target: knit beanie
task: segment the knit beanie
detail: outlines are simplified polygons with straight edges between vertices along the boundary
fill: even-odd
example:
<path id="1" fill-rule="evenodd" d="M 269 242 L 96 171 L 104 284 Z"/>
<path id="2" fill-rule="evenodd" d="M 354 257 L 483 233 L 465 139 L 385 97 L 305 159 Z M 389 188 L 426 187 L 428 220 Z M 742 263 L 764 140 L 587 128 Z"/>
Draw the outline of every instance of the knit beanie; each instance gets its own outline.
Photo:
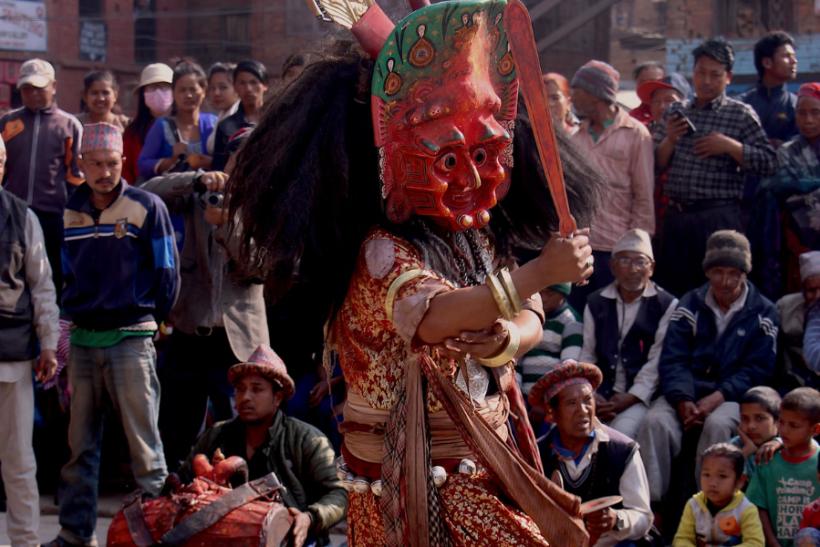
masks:
<path id="1" fill-rule="evenodd" d="M 616 95 L 618 90 L 620 77 L 619 72 L 613 67 L 606 62 L 595 60 L 591 60 L 578 69 L 571 81 L 571 87 L 583 89 L 585 91 L 602 100 L 612 103 L 616 102 Z"/>
<path id="2" fill-rule="evenodd" d="M 732 267 L 738 269 L 748 274 L 752 269 L 750 245 L 748 239 L 742 234 L 734 230 L 719 230 L 711 234 L 707 242 L 705 255 L 702 266 L 704 271 L 708 271 L 711 267 Z"/>

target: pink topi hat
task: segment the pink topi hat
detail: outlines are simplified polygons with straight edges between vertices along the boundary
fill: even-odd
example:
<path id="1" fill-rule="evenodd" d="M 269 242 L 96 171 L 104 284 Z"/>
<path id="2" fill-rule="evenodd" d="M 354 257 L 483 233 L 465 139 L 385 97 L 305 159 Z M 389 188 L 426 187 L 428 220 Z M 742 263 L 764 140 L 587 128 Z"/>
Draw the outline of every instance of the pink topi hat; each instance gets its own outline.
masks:
<path id="1" fill-rule="evenodd" d="M 289 375 L 285 365 L 281 358 L 276 354 L 270 346 L 266 345 L 260 345 L 247 360 L 248 361 L 232 365 L 228 371 L 228 380 L 232 385 L 242 376 L 248 374 L 257 374 L 264 377 L 276 385 L 283 391 L 285 399 L 289 399 L 293 394 L 295 390 L 295 385 L 293 380 Z"/>
<path id="2" fill-rule="evenodd" d="M 113 125 L 106 123 L 95 123 L 83 125 L 83 133 L 81 145 L 81 153 L 85 153 L 96 150 L 112 150 L 121 153 L 123 152 L 123 145 L 122 134 L 119 128 Z"/>

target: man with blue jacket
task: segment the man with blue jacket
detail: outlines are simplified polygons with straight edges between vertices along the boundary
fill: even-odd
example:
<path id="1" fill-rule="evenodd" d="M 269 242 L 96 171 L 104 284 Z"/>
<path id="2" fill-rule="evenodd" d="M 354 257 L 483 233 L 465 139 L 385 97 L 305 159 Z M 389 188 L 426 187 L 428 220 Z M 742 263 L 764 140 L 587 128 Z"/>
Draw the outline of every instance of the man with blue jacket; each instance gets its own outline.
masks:
<path id="1" fill-rule="evenodd" d="M 49 546 L 95 545 L 96 503 L 103 417 L 109 401 L 120 418 L 128 443 L 136 483 L 147 495 L 157 495 L 163 486 L 167 473 L 157 424 L 160 393 L 156 372 L 156 354 L 152 339 L 158 323 L 168 315 L 178 292 L 178 264 L 174 233 L 166 206 L 157 196 L 130 186 L 121 178 L 123 145 L 120 131 L 109 123 L 86 125 L 82 143 L 80 163 L 87 182 L 78 188 L 68 202 L 64 217 L 65 231 L 63 258 L 65 281 L 63 308 L 73 322 L 68 371 L 73 391 L 69 430 L 70 460 L 63 468 L 60 496 L 60 534 Z"/>
<path id="2" fill-rule="evenodd" d="M 698 455 L 714 443 L 728 441 L 735 433 L 739 420 L 739 400 L 748 388 L 769 383 L 775 367 L 778 320 L 776 308 L 746 279 L 751 267 L 750 244 L 744 235 L 732 230 L 718 230 L 708 238 L 703 267 L 708 280 L 706 284 L 685 294 L 671 317 L 659 363 L 660 389 L 662 395 L 652 405 L 637 438 L 646 464 L 652 502 L 660 502 L 670 483 L 672 458 L 680 453 L 683 431 L 702 427 L 697 448 Z M 701 466 L 698 456 L 697 469 Z"/>

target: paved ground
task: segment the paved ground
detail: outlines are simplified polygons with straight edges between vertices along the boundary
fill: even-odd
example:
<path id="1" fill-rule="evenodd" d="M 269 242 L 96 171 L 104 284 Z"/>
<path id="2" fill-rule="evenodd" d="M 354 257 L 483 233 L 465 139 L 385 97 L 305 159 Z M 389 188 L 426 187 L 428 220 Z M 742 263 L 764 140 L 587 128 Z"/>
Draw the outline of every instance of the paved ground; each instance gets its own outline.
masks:
<path id="1" fill-rule="evenodd" d="M 51 496 L 43 496 L 40 501 L 41 505 L 40 542 L 46 542 L 54 539 L 59 531 L 57 508 L 54 504 Z M 113 515 L 119 510 L 121 501 L 119 497 L 112 496 L 100 498 L 98 507 L 97 536 L 103 546 Z M 7 547 L 10 542 L 6 532 L 6 515 L 3 511 L 0 515 L 0 547 Z M 346 545 L 346 539 L 343 533 L 332 533 L 331 538 L 331 545 L 340 547 Z"/>

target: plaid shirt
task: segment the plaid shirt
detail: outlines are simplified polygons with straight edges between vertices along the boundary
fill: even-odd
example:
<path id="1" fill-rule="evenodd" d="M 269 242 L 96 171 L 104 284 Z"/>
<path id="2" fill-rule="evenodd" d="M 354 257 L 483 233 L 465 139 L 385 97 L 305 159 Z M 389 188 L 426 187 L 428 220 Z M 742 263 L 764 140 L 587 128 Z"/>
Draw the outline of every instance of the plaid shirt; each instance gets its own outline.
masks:
<path id="1" fill-rule="evenodd" d="M 669 180 L 665 187 L 666 194 L 673 200 L 684 203 L 712 199 L 738 199 L 742 197 L 746 172 L 762 176 L 773 174 L 777 166 L 775 150 L 771 147 L 757 115 L 751 106 L 722 94 L 702 108 L 696 108 L 693 100 L 687 101 L 684 112 L 697 129 L 694 134 L 681 137 L 678 141 L 668 167 Z M 702 159 L 695 155 L 693 148 L 696 140 L 713 132 L 719 132 L 743 143 L 743 162 L 740 166 L 727 154 Z M 661 127 L 653 136 L 656 143 L 665 137 L 665 127 Z"/>

